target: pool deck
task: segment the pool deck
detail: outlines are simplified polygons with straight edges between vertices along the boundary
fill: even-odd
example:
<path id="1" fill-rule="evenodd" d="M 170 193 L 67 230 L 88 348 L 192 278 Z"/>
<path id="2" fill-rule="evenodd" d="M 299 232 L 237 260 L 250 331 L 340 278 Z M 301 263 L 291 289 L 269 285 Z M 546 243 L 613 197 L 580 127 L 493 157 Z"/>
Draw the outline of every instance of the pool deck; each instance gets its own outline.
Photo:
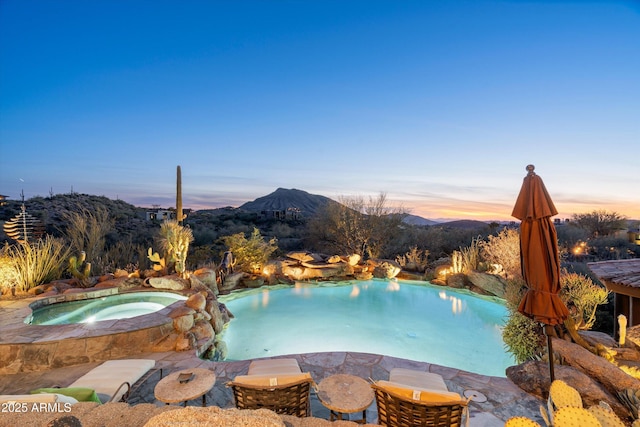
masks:
<path id="1" fill-rule="evenodd" d="M 388 379 L 390 369 L 400 367 L 438 373 L 443 376 L 449 389 L 462 394 L 469 390 L 480 398 L 470 401 L 470 427 L 502 427 L 507 419 L 514 416 L 525 416 L 543 424 L 539 411 L 541 400 L 526 393 L 506 378 L 484 376 L 438 365 L 373 354 L 344 352 L 329 352 L 288 355 L 297 360 L 302 370 L 311 374 L 316 383 L 333 374 L 343 373 L 355 375 L 365 379 Z M 137 355 L 136 358 L 154 359 L 163 370 L 163 375 L 173 371 L 198 367 L 213 370 L 216 375 L 216 383 L 206 398 L 208 406 L 230 408 L 234 406 L 231 389 L 225 385 L 238 375 L 246 375 L 250 361 L 220 362 L 207 361 L 195 357 L 192 352 L 166 352 Z M 44 371 L 0 376 L 0 394 L 24 394 L 35 388 L 56 385 L 65 387 L 100 363 L 89 363 Z M 164 405 L 154 398 L 153 390 L 159 379 L 159 374 L 153 376 L 134 392 L 129 402 L 131 404 L 151 403 L 159 406 Z M 318 400 L 316 394 L 312 390 L 312 416 L 329 420 L 329 412 Z M 377 409 L 374 401 L 366 411 L 367 422 L 377 424 Z M 201 404 L 200 398 L 187 403 L 196 407 Z"/>
<path id="2" fill-rule="evenodd" d="M 138 329 L 164 322 L 164 312 L 154 316 L 144 316 L 145 321 L 128 319 L 116 321 L 98 322 L 100 327 L 92 325 L 62 325 L 54 327 L 25 325 L 23 319 L 30 313 L 29 304 L 33 299 L 0 301 L 0 378 L 0 394 L 22 394 L 36 388 L 56 385 L 65 387 L 105 360 L 125 358 L 153 358 L 165 374 L 173 371 L 198 367 L 215 370 L 217 379 L 214 387 L 207 395 L 207 404 L 227 408 L 234 407 L 232 392 L 225 384 L 238 375 L 243 375 L 247 373 L 250 360 L 217 362 L 203 360 L 197 357 L 194 351 L 180 352 L 143 352 L 133 355 L 118 354 L 116 348 L 103 353 L 101 359 L 92 359 L 79 363 L 57 366 L 52 361 L 41 358 L 42 366 L 32 366 L 28 369 L 16 370 L 20 353 L 15 352 L 16 348 L 33 344 L 70 342 L 77 345 L 79 339 L 112 335 L 118 336 L 134 327 Z M 310 372 L 316 383 L 333 374 L 346 373 L 373 380 L 388 379 L 390 369 L 400 367 L 438 373 L 443 376 L 450 390 L 462 394 L 466 392 L 475 394 L 479 397 L 470 403 L 471 426 L 486 427 L 502 426 L 508 418 L 515 416 L 526 416 L 543 425 L 539 410 L 542 400 L 523 391 L 507 378 L 486 376 L 433 364 L 374 354 L 349 352 L 329 352 L 288 355 L 297 359 L 303 371 Z M 159 378 L 158 374 L 137 389 L 130 400 L 131 404 L 146 403 L 163 405 L 154 398 L 153 389 Z M 329 413 L 312 391 L 312 416 L 328 419 Z M 374 401 L 367 410 L 367 420 L 371 423 L 377 423 L 377 410 Z M 189 405 L 199 405 L 201 401 L 192 401 Z"/>

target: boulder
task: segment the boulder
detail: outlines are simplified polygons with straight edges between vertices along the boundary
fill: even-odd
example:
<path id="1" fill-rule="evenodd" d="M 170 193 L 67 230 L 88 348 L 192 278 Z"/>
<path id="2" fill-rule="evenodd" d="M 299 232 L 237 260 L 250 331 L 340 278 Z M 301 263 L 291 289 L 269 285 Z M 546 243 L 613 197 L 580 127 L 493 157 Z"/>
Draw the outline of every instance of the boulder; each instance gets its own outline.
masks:
<path id="1" fill-rule="evenodd" d="M 354 274 L 354 277 L 358 280 L 369 280 L 373 278 L 373 274 L 370 272 L 366 270 L 360 272 L 358 272 Z"/>
<path id="2" fill-rule="evenodd" d="M 264 277 L 260 276 L 252 276 L 244 278 L 243 278 L 241 282 L 245 287 L 250 288 L 258 288 L 264 285 L 265 280 Z"/>
<path id="3" fill-rule="evenodd" d="M 577 344 L 556 338 L 552 338 L 552 348 L 564 359 L 565 363 L 579 370 L 600 383 L 610 393 L 615 394 L 616 392 L 627 388 L 640 389 L 640 380 L 633 377 L 623 371 L 618 367 L 604 358 L 594 354 L 588 350 Z"/>
<path id="4" fill-rule="evenodd" d="M 323 264 L 317 268 L 313 268 L 310 264 L 306 267 L 300 266 L 283 265 L 283 275 L 293 280 L 304 280 L 328 278 L 342 276 L 346 273 L 347 264 L 343 263 L 336 264 Z"/>
<path id="5" fill-rule="evenodd" d="M 160 277 L 162 276 L 161 272 L 153 270 L 154 269 L 147 269 L 143 271 L 142 271 L 141 275 L 146 278 L 155 277 Z"/>
<path id="6" fill-rule="evenodd" d="M 227 358 L 228 352 L 228 348 L 225 342 L 220 340 L 216 340 L 214 344 L 215 354 L 216 354 L 218 358 L 217 360 L 224 360 Z"/>
<path id="7" fill-rule="evenodd" d="M 218 308 L 221 314 L 222 318 L 224 324 L 228 323 L 231 319 L 235 317 L 228 309 L 226 305 L 218 302 Z"/>
<path id="8" fill-rule="evenodd" d="M 177 339 L 175 349 L 177 351 L 185 351 L 192 350 L 195 345 L 195 339 L 194 335 L 190 332 L 182 332 Z"/>
<path id="9" fill-rule="evenodd" d="M 389 279 L 394 278 L 398 275 L 401 270 L 401 266 L 397 262 L 390 260 L 382 260 L 376 264 L 374 269 L 372 273 L 374 277 L 378 278 Z"/>
<path id="10" fill-rule="evenodd" d="M 584 407 L 588 407 L 599 404 L 599 402 L 603 401 L 609 404 L 617 415 L 623 419 L 628 418 L 629 412 L 618 400 L 615 396 L 610 393 L 597 382 L 582 372 L 570 366 L 562 365 L 555 365 L 554 368 L 555 379 L 561 380 L 569 385 L 579 391 L 582 398 Z M 519 365 L 508 367 L 506 370 L 507 377 L 520 388 L 526 392 L 544 399 L 548 397 L 550 385 L 550 375 L 548 362 L 534 361 L 529 361 Z"/>
<path id="11" fill-rule="evenodd" d="M 125 270 L 121 269 L 116 269 L 114 273 L 113 274 L 114 278 L 127 277 L 129 277 L 129 273 Z"/>
<path id="12" fill-rule="evenodd" d="M 467 279 L 474 285 L 500 298 L 504 298 L 505 296 L 507 283 L 501 276 L 474 271 L 471 272 L 467 273 Z"/>
<path id="13" fill-rule="evenodd" d="M 330 264 L 334 264 L 342 261 L 341 257 L 337 255 L 332 255 L 334 256 L 331 256 L 325 261 Z"/>
<path id="14" fill-rule="evenodd" d="M 203 321 L 197 321 L 191 329 L 192 334 L 193 332 L 196 341 L 206 340 L 205 341 L 213 340 L 215 336 L 215 332 L 212 326 L 209 322 Z"/>
<path id="15" fill-rule="evenodd" d="M 168 315 L 169 317 L 174 318 L 189 315 L 193 316 L 194 315 L 196 311 L 193 309 L 184 305 L 179 305 L 179 306 L 173 309 Z"/>
<path id="16" fill-rule="evenodd" d="M 191 277 L 195 276 L 200 282 L 213 291 L 217 295 L 218 293 L 217 278 L 215 269 L 207 268 L 202 268 L 195 271 L 191 276 Z"/>
<path id="17" fill-rule="evenodd" d="M 440 265 L 434 268 L 434 276 L 437 278 L 444 279 L 449 273 L 451 269 L 451 265 L 448 264 L 444 265 Z"/>
<path id="18" fill-rule="evenodd" d="M 633 344 L 636 348 L 640 348 L 640 325 L 634 325 L 636 326 L 629 327 L 627 328 L 626 339 L 627 342 Z"/>
<path id="19" fill-rule="evenodd" d="M 361 260 L 361 256 L 358 254 L 351 254 L 353 255 L 349 255 L 346 257 L 346 261 L 349 265 L 353 266 L 356 266 L 360 261 Z"/>
<path id="20" fill-rule="evenodd" d="M 218 302 L 214 300 L 207 300 L 205 311 L 211 316 L 210 323 L 212 325 L 213 329 L 216 334 L 221 333 L 223 329 L 225 324 L 228 320 L 225 322 L 223 313 L 220 309 Z"/>
<path id="21" fill-rule="evenodd" d="M 186 306 L 191 308 L 196 311 L 203 311 L 205 308 L 206 303 L 206 299 L 204 295 L 202 293 L 198 292 L 190 296 L 185 302 Z"/>
<path id="22" fill-rule="evenodd" d="M 45 292 L 45 289 L 46 285 L 39 285 L 28 289 L 27 293 L 31 295 L 39 295 Z"/>
<path id="23" fill-rule="evenodd" d="M 467 283 L 467 278 L 465 274 L 461 273 L 456 273 L 458 274 L 452 274 L 447 276 L 446 279 L 446 285 L 452 288 L 461 289 L 462 289 L 466 288 L 468 281 Z"/>
<path id="24" fill-rule="evenodd" d="M 183 333 L 189 331 L 194 325 L 194 315 L 186 315 L 184 316 L 177 317 L 173 319 L 173 324 L 174 330 L 178 331 Z"/>
<path id="25" fill-rule="evenodd" d="M 154 288 L 159 289 L 177 290 L 179 291 L 183 290 L 187 290 L 191 288 L 189 281 L 181 278 L 176 275 L 170 276 L 156 277 L 146 278 L 145 283 Z"/>
<path id="26" fill-rule="evenodd" d="M 316 258 L 311 254 L 307 252 L 291 252 L 286 255 L 287 259 L 288 258 L 302 262 L 309 262 L 316 261 Z"/>
<path id="27" fill-rule="evenodd" d="M 201 311 L 194 314 L 194 321 L 204 320 L 208 322 L 212 319 L 211 315 L 205 311 Z"/>
<path id="28" fill-rule="evenodd" d="M 192 291 L 199 292 L 209 292 L 214 293 L 214 291 L 212 290 L 195 276 L 194 275 L 190 275 L 189 280 L 190 284 L 190 288 Z M 216 284 L 215 291 L 215 295 L 219 294 L 218 293 L 217 285 Z"/>
<path id="29" fill-rule="evenodd" d="M 589 345 L 594 346 L 601 344 L 607 347 L 614 348 L 618 346 L 618 343 L 609 335 L 603 332 L 595 331 L 578 331 L 578 333 Z"/>
<path id="30" fill-rule="evenodd" d="M 240 282 L 244 276 L 244 273 L 240 272 L 236 272 L 238 273 L 233 273 L 225 276 L 224 281 L 221 285 L 219 289 L 221 291 L 228 291 L 237 288 L 240 284 Z"/>
<path id="31" fill-rule="evenodd" d="M 99 276 L 97 280 L 98 282 L 99 283 L 114 279 L 116 276 L 113 274 L 109 273 L 107 274 L 106 274 Z"/>
<path id="32" fill-rule="evenodd" d="M 143 281 L 138 278 L 130 278 L 127 276 L 120 276 L 112 279 L 103 281 L 97 284 L 95 288 L 117 287 L 122 290 L 126 290 L 143 286 Z"/>

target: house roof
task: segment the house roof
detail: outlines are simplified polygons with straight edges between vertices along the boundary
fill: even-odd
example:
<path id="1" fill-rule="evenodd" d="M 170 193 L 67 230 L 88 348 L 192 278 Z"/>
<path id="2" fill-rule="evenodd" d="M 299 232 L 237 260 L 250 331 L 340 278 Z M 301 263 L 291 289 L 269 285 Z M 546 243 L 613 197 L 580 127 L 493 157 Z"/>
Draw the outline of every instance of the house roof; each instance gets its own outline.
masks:
<path id="1" fill-rule="evenodd" d="M 587 266 L 600 280 L 604 282 L 609 289 L 615 292 L 628 294 L 628 292 L 635 296 L 640 295 L 640 258 L 635 259 L 603 261 L 588 263 Z"/>

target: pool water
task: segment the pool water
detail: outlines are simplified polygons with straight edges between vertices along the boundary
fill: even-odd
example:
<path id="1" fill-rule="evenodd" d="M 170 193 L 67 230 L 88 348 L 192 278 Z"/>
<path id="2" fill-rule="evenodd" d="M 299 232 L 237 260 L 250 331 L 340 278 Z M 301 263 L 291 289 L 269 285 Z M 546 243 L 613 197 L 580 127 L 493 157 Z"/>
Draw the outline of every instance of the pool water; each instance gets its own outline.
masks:
<path id="1" fill-rule="evenodd" d="M 506 352 L 501 333 L 508 312 L 501 299 L 476 296 L 470 292 L 430 285 L 426 282 L 374 279 L 369 281 L 356 281 L 310 285 L 298 284 L 294 287 L 279 289 L 262 288 L 254 292 L 220 297 L 234 316 L 221 336 L 228 348 L 227 360 L 240 360 L 300 353 L 342 351 L 372 353 L 443 365 L 484 375 L 505 377 L 505 369 L 515 364 L 513 356 Z"/>
<path id="2" fill-rule="evenodd" d="M 106 320 L 131 318 L 156 312 L 180 300 L 186 300 L 185 296 L 168 292 L 135 292 L 129 293 L 112 295 L 99 298 L 65 302 L 45 306 L 37 309 L 25 319 L 25 323 L 37 325 L 55 325 L 79 323 L 88 323 Z"/>

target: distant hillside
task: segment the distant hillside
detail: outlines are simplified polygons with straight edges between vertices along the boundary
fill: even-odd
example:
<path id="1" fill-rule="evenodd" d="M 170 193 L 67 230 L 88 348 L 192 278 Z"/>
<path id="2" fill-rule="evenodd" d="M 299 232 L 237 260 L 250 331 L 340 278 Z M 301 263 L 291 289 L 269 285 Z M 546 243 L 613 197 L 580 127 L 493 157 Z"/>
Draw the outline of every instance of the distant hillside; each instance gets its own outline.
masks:
<path id="1" fill-rule="evenodd" d="M 435 221 L 427 219 L 424 218 L 419 216 L 413 215 L 406 215 L 406 216 L 403 220 L 403 222 L 410 225 L 427 226 L 438 225 L 439 223 Z"/>
<path id="2" fill-rule="evenodd" d="M 485 222 L 473 220 L 458 220 L 452 221 L 442 223 L 438 223 L 437 226 L 443 227 L 467 229 L 467 230 L 478 229 L 483 229 L 487 228 L 489 224 Z"/>
<path id="3" fill-rule="evenodd" d="M 239 209 L 252 212 L 273 211 L 285 211 L 290 208 L 296 208 L 300 210 L 300 214 L 305 217 L 311 217 L 319 210 L 331 203 L 338 203 L 324 196 L 316 195 L 300 190 L 279 188 L 272 193 L 241 205 Z"/>
<path id="4" fill-rule="evenodd" d="M 150 240 L 157 226 L 151 222 L 145 220 L 146 209 L 137 207 L 121 200 L 113 200 L 106 197 L 76 193 L 60 194 L 49 197 L 33 197 L 25 202 L 27 212 L 37 218 L 45 224 L 47 235 L 60 236 L 62 231 L 67 225 L 64 219 L 64 213 L 86 211 L 94 213 L 99 209 L 104 209 L 114 221 L 114 232 L 108 239 L 116 240 L 129 236 L 132 240 L 141 242 Z M 22 202 L 13 200 L 8 200 L 5 205 L 0 207 L 0 223 L 9 220 L 20 213 Z M 0 242 L 8 239 L 0 229 Z"/>

